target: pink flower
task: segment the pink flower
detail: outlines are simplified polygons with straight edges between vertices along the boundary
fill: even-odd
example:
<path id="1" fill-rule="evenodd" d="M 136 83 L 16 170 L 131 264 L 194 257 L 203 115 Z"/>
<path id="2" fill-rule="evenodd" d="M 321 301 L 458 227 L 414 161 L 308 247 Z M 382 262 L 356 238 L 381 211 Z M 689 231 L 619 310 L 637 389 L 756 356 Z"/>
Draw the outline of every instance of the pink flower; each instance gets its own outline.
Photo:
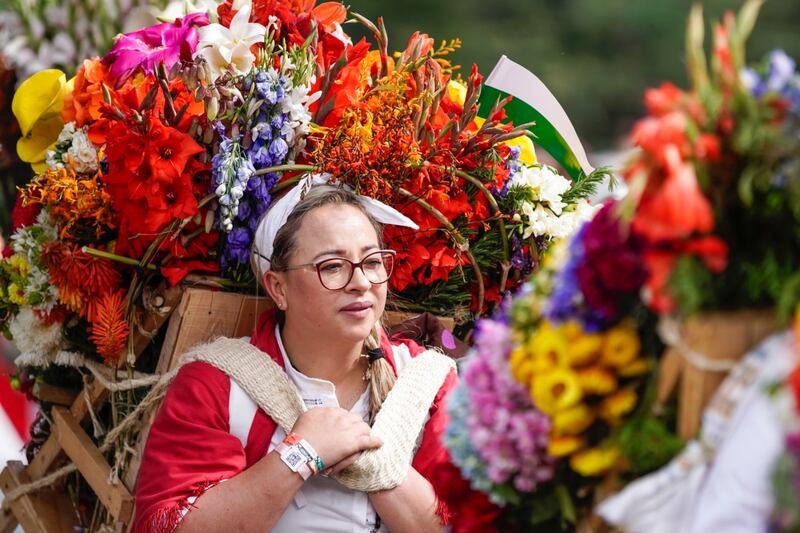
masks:
<path id="1" fill-rule="evenodd" d="M 110 68 L 111 76 L 117 88 L 124 84 L 126 80 L 139 70 L 148 74 L 161 62 L 167 70 L 181 60 L 191 61 L 199 39 L 197 27 L 209 24 L 207 13 L 193 13 L 181 19 L 155 25 L 134 32 L 118 35 L 111 50 L 103 59 L 103 63 Z"/>

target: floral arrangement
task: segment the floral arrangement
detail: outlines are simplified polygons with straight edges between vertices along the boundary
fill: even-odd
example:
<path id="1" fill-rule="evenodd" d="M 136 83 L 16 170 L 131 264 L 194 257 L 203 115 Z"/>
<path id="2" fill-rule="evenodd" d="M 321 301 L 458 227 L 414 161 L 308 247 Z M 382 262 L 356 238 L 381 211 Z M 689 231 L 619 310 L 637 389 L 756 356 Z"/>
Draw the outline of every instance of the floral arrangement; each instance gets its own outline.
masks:
<path id="1" fill-rule="evenodd" d="M 551 249 L 542 269 L 521 292 L 489 318 L 480 320 L 476 328 L 474 351 L 463 367 L 463 381 L 449 402 L 451 421 L 445 439 L 454 461 L 474 488 L 485 491 L 495 503 L 504 508 L 503 519 L 512 524 L 543 531 L 572 527 L 586 518 L 603 476 L 646 472 L 663 464 L 680 446 L 660 421 L 647 419 L 647 394 L 657 345 L 652 336 L 652 325 L 639 318 L 648 314 L 638 296 L 646 281 L 643 241 L 620 216 L 623 205 L 610 201 L 570 239 Z"/>
<path id="2" fill-rule="evenodd" d="M 572 238 L 549 250 L 543 269 L 531 278 L 524 290 L 477 324 L 474 350 L 463 366 L 464 379 L 448 404 L 451 417 L 445 440 L 464 477 L 502 508 L 502 521 L 527 530 L 569 529 L 593 520 L 591 508 L 605 493 L 668 462 L 683 446 L 676 433 L 673 408 L 654 403 L 657 378 L 654 368 L 665 348 L 656 324 L 666 315 L 712 309 L 776 306 L 783 319 L 797 306 L 798 232 L 797 98 L 800 82 L 793 63 L 783 52 L 773 52 L 761 67 L 744 69 L 744 42 L 756 19 L 758 2 L 747 2 L 738 16 L 729 13 L 715 29 L 711 73 L 702 52 L 702 15 L 698 8 L 690 16 L 688 60 L 695 88 L 685 92 L 668 83 L 645 94 L 649 115 L 634 126 L 632 140 L 639 150 L 623 172 L 631 191 L 623 201 L 606 203 Z"/>
<path id="3" fill-rule="evenodd" d="M 453 316 L 466 335 L 474 317 L 489 311 L 539 265 L 550 244 L 569 235 L 597 211 L 586 199 L 608 172 L 602 169 L 568 179 L 536 160 L 527 124 L 510 124 L 503 111 L 504 99 L 478 118 L 482 77 L 475 66 L 464 80 L 447 58 L 459 40 L 435 44 L 432 38 L 415 32 L 405 49 L 391 55 L 382 20 L 374 24 L 336 2 L 227 2 L 210 11 L 201 9 L 116 37 L 108 54 L 83 60 L 73 79 L 55 68 L 35 73 L 20 85 L 11 104 L 23 135 L 17 146 L 21 158 L 32 165 L 37 175 L 19 192 L 12 217 L 12 235 L 0 265 L 0 326 L 20 348 L 21 382 L 45 382 L 73 388 L 84 383 L 79 371 L 61 366 L 104 362 L 113 374 L 124 367 L 130 375 L 155 369 L 158 339 L 143 351 L 139 337 L 148 313 L 147 295 L 158 286 L 195 283 L 244 292 L 258 291 L 249 267 L 250 247 L 257 222 L 279 192 L 312 172 L 394 206 L 420 225 L 419 232 L 386 228 L 387 245 L 398 251 L 392 284 L 396 308 Z M 113 392 L 107 423 L 112 427 L 141 399 L 141 390 Z M 343 28 L 348 16 L 374 34 L 375 44 L 363 40 L 354 44 Z M 36 425 L 30 455 L 50 430 L 44 417 Z M 114 471 L 121 475 L 128 466 L 128 451 L 116 452 Z M 101 511 L 92 521 L 109 519 Z"/>
<path id="4" fill-rule="evenodd" d="M 745 68 L 744 44 L 755 22 L 760 2 L 747 2 L 737 17 L 729 12 L 715 28 L 710 73 L 703 51 L 703 22 L 700 8 L 693 10 L 688 29 L 687 61 L 693 86 L 686 92 L 669 83 L 647 91 L 644 99 L 650 114 L 634 126 L 631 140 L 641 150 L 624 173 L 640 196 L 632 226 L 648 240 L 652 250 L 645 258 L 649 271 L 649 305 L 659 313 L 678 311 L 685 315 L 701 310 L 777 306 L 780 318 L 785 322 L 800 297 L 799 256 L 800 187 L 798 130 L 799 78 L 793 61 L 780 51 L 772 52 L 766 62 L 755 69 Z"/>

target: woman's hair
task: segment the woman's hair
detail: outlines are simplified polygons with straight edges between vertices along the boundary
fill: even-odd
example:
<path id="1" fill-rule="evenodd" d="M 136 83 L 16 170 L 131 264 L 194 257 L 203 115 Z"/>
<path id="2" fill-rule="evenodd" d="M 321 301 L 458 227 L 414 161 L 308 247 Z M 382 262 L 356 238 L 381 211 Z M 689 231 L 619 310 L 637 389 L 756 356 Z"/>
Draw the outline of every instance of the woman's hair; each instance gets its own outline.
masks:
<path id="1" fill-rule="evenodd" d="M 286 222 L 278 231 L 274 239 L 272 256 L 269 260 L 271 271 L 282 271 L 287 267 L 291 256 L 296 247 L 296 236 L 306 215 L 317 208 L 328 205 L 350 205 L 360 210 L 373 226 L 378 237 L 378 246 L 383 248 L 382 227 L 364 208 L 355 194 L 345 189 L 329 185 L 316 185 L 308 190 L 287 218 Z M 370 384 L 370 400 L 369 404 L 370 420 L 374 419 L 382 404 L 395 382 L 395 374 L 385 357 L 369 363 L 367 374 Z M 371 349 L 380 348 L 382 328 L 380 316 L 364 343 L 364 354 Z M 254 242 L 251 257 L 251 265 L 260 282 L 263 275 L 258 267 L 255 258 L 258 243 Z"/>

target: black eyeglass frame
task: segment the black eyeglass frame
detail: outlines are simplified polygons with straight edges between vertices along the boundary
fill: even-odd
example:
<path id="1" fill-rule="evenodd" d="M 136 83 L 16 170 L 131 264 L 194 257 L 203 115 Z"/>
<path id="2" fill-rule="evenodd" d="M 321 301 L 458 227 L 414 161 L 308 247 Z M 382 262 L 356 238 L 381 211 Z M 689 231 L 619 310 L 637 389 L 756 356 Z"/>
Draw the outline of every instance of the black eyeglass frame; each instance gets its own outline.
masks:
<path id="1" fill-rule="evenodd" d="M 281 270 L 284 271 L 305 269 L 312 267 L 316 270 L 319 280 L 323 287 L 329 290 L 343 290 L 351 281 L 357 267 L 361 269 L 366 279 L 373 285 L 379 285 L 388 282 L 394 270 L 394 260 L 396 256 L 396 251 L 389 249 L 380 249 L 368 253 L 360 262 L 354 262 L 342 257 L 333 257 L 324 259 L 318 262 L 287 266 Z M 329 288 L 323 281 L 320 266 L 329 261 L 345 261 L 351 265 L 350 275 L 345 283 L 340 287 L 333 289 Z M 388 252 L 392 258 L 391 269 L 387 274 L 386 280 L 379 282 L 372 282 L 362 268 L 365 261 L 376 254 L 383 254 Z"/>

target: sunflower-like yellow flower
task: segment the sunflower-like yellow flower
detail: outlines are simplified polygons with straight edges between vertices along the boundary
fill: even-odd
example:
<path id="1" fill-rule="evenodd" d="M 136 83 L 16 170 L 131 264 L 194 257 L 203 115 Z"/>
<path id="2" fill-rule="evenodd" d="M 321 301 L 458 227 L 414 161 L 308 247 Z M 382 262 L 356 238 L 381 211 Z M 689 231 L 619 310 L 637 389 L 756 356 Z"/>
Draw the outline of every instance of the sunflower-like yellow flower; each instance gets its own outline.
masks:
<path id="1" fill-rule="evenodd" d="M 577 371 L 580 384 L 585 394 L 605 396 L 615 391 L 618 385 L 616 376 L 608 369 L 599 365 L 595 365 Z"/>
<path id="2" fill-rule="evenodd" d="M 580 437 L 566 435 L 564 436 L 556 437 L 549 440 L 547 447 L 547 451 L 551 456 L 559 458 L 568 456 L 576 452 L 584 446 L 584 439 Z"/>
<path id="3" fill-rule="evenodd" d="M 552 433 L 557 436 L 568 435 L 576 436 L 582 433 L 594 422 L 595 416 L 590 408 L 582 402 L 572 407 L 558 412 L 552 417 Z"/>
<path id="4" fill-rule="evenodd" d="M 572 367 L 584 366 L 590 364 L 596 360 L 600 353 L 603 346 L 603 336 L 599 334 L 591 334 L 585 333 L 570 341 L 567 353 L 567 358 Z"/>
<path id="5" fill-rule="evenodd" d="M 637 394 L 630 388 L 624 388 L 617 391 L 613 394 L 604 398 L 599 407 L 599 414 L 604 420 L 613 425 L 618 423 L 622 417 L 629 413 L 635 408 L 637 401 Z"/>
<path id="6" fill-rule="evenodd" d="M 615 465 L 620 456 L 620 452 L 618 448 L 614 447 L 600 447 L 576 452 L 570 459 L 570 465 L 573 470 L 585 477 L 598 476 L 606 473 Z"/>
<path id="7" fill-rule="evenodd" d="M 65 123 L 61 113 L 65 97 L 72 89 L 72 79 L 68 83 L 64 73 L 56 69 L 48 69 L 36 73 L 21 84 L 15 93 L 12 103 L 12 110 L 18 121 L 22 135 L 17 144 L 17 151 L 20 159 L 31 164 L 36 172 L 44 171 L 46 152 L 56 141 Z"/>
<path id="8" fill-rule="evenodd" d="M 583 396 L 577 374 L 568 368 L 554 368 L 544 373 L 535 376 L 531 385 L 531 392 L 534 403 L 543 412 L 551 416 L 558 412 L 569 408 L 580 402 Z"/>
<path id="9" fill-rule="evenodd" d="M 630 325 L 620 325 L 609 330 L 606 334 L 601 357 L 601 360 L 604 364 L 618 368 L 623 367 L 635 360 L 639 354 L 641 346 L 639 338 L 635 330 Z"/>
<path id="10" fill-rule="evenodd" d="M 530 339 L 528 343 L 528 349 L 532 356 L 537 373 L 545 372 L 555 367 L 564 367 L 568 366 L 567 352 L 568 348 L 566 341 L 557 328 L 553 328 L 549 323 L 544 322 L 536 331 Z"/>
<path id="11" fill-rule="evenodd" d="M 647 373 L 651 366 L 651 360 L 644 358 L 640 358 L 618 369 L 618 376 L 626 378 L 639 376 Z"/>
<path id="12" fill-rule="evenodd" d="M 516 381 L 524 385 L 529 385 L 535 371 L 534 364 L 529 352 L 523 347 L 516 347 L 511 353 L 509 361 L 512 374 Z"/>
<path id="13" fill-rule="evenodd" d="M 27 299 L 25 294 L 22 288 L 15 283 L 8 284 L 8 297 L 11 302 L 17 305 L 27 305 Z"/>

